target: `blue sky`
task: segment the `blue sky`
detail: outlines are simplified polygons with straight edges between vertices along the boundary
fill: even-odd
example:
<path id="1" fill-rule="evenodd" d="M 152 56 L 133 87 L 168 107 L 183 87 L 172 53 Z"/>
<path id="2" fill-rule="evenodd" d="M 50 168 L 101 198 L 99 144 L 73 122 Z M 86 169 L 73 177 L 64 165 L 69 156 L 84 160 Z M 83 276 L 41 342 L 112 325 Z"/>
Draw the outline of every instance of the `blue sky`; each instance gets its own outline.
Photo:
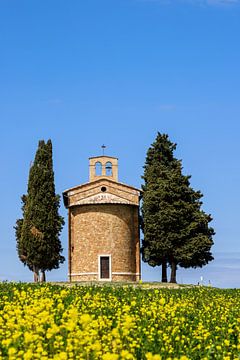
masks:
<path id="1" fill-rule="evenodd" d="M 191 185 L 204 193 L 203 208 L 215 218 L 212 224 L 216 232 L 213 252 L 216 260 L 201 270 L 178 270 L 178 281 L 198 283 L 200 276 L 214 285 L 224 287 L 240 287 L 240 241 L 239 212 L 240 197 L 239 186 L 240 180 L 239 151 L 240 117 L 240 0 L 91 0 L 85 1 L 41 0 L 0 0 L 0 126 L 1 188 L 0 279 L 31 281 L 33 275 L 18 261 L 13 227 L 17 218 L 21 217 L 21 195 L 26 192 L 30 162 L 33 160 L 39 139 L 51 138 L 53 142 L 55 180 L 57 193 L 88 180 L 88 157 L 100 155 L 102 142 L 107 145 L 107 154 L 119 157 L 119 176 L 121 181 L 140 188 L 146 151 L 155 138 L 157 131 L 168 133 L 172 141 L 178 144 L 176 156 L 183 160 L 184 173 L 192 175 Z M 160 269 L 153 269 L 143 264 L 143 280 L 160 280 Z M 67 276 L 67 262 L 61 268 L 48 274 L 48 280 L 65 280 Z M 67 225 L 60 236 L 67 256 Z M 61 211 L 67 222 L 67 212 L 61 204 Z"/>

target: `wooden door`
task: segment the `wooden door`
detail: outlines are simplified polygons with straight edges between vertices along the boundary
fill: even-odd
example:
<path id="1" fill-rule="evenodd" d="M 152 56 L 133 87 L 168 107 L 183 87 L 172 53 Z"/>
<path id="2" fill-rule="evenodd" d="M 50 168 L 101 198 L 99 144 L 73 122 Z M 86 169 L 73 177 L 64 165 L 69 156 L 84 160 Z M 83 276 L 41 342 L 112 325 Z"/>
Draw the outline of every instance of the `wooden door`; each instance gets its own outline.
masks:
<path id="1" fill-rule="evenodd" d="M 110 266 L 109 256 L 101 256 L 100 259 L 100 278 L 103 279 L 109 279 L 110 277 L 110 268 L 109 264 Z"/>

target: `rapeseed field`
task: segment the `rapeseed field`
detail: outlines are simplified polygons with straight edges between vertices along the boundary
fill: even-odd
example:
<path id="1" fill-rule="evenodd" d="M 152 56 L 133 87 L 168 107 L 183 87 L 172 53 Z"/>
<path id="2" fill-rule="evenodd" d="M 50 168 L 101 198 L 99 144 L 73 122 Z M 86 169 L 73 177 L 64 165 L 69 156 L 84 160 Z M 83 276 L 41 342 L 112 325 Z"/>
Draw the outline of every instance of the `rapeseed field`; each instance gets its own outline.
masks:
<path id="1" fill-rule="evenodd" d="M 205 287 L 174 289 L 145 289 L 140 285 L 136 288 L 129 286 L 116 287 L 110 286 L 75 286 L 70 288 L 50 285 L 12 284 L 1 283 L 0 288 L 0 359 L 22 359 L 26 360 L 37 359 L 90 359 L 116 360 L 125 359 L 143 359 L 149 360 L 172 359 L 190 360 L 199 359 L 240 359 L 240 290 L 219 290 Z"/>

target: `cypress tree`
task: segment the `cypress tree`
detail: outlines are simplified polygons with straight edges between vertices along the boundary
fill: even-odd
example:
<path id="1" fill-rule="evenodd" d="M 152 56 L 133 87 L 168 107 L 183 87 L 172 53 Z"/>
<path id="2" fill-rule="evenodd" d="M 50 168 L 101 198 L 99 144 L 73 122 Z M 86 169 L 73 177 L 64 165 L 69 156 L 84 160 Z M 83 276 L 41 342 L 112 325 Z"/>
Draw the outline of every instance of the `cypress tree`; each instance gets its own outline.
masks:
<path id="1" fill-rule="evenodd" d="M 23 218 L 16 220 L 16 226 L 14 227 L 17 244 L 17 250 L 19 258 L 26 266 L 26 251 L 25 251 L 23 242 L 21 240 L 22 228 L 23 222 Z M 21 199 L 22 203 L 22 207 L 21 209 L 24 217 L 27 198 L 26 194 L 25 196 L 24 194 Z"/>
<path id="2" fill-rule="evenodd" d="M 39 281 L 39 273 L 41 270 L 42 276 L 42 281 L 45 281 L 45 271 L 59 268 L 59 265 L 64 262 L 65 258 L 61 255 L 62 247 L 59 238 L 60 233 L 64 224 L 64 218 L 59 215 L 58 211 L 60 204 L 60 196 L 55 194 L 54 175 L 52 157 L 52 144 L 50 139 L 46 144 L 43 140 L 39 142 L 38 149 L 36 153 L 34 162 L 30 169 L 27 195 L 22 196 L 22 204 L 23 218 L 16 221 L 15 230 L 18 254 L 21 261 L 28 266 L 30 270 L 34 272 L 34 281 Z"/>
<path id="3" fill-rule="evenodd" d="M 194 191 L 189 184 L 190 176 L 183 175 L 181 161 L 175 158 L 173 154 L 177 146 L 169 140 L 168 135 L 158 133 L 155 141 L 148 150 L 145 163 L 144 170 L 143 200 L 142 205 L 143 227 L 144 239 L 142 245 L 142 249 L 143 260 L 152 266 L 157 266 L 162 265 L 162 281 L 167 281 L 167 273 L 166 268 L 168 264 L 171 266 L 171 277 L 170 282 L 176 282 L 176 274 L 177 266 L 188 267 L 201 267 L 213 259 L 210 249 L 213 244 L 212 238 L 214 234 L 214 230 L 208 225 L 212 218 L 201 209 L 202 202 L 200 200 L 203 196 L 200 191 Z"/>

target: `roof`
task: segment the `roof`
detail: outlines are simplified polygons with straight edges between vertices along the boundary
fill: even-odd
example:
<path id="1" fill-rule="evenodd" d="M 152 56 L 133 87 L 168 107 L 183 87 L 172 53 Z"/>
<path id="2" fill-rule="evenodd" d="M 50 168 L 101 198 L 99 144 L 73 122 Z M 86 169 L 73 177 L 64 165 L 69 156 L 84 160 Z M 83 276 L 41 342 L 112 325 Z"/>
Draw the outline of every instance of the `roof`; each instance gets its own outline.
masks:
<path id="1" fill-rule="evenodd" d="M 79 185 L 66 190 L 63 193 L 64 204 L 66 207 L 70 207 L 78 205 L 93 204 L 111 204 L 116 203 L 120 204 L 139 205 L 139 198 L 142 192 L 140 189 L 112 180 L 107 177 L 101 177 L 100 179 Z"/>
<path id="2" fill-rule="evenodd" d="M 89 159 L 100 158 L 100 157 L 102 158 L 106 157 L 105 158 L 117 159 L 118 161 L 118 159 L 119 158 L 110 156 L 104 155 L 101 155 L 97 156 L 89 157 Z"/>
<path id="3" fill-rule="evenodd" d="M 79 188 L 80 189 L 87 186 L 100 182 L 104 180 L 106 180 L 115 184 L 119 184 L 121 185 L 129 188 L 140 192 L 141 194 L 142 190 L 138 188 L 136 188 L 134 187 L 121 182 L 117 182 L 110 179 L 108 178 L 110 177 L 101 177 L 101 178 L 94 181 L 88 182 L 71 188 L 64 190 L 63 193 L 64 194 L 70 191 L 72 191 Z"/>

